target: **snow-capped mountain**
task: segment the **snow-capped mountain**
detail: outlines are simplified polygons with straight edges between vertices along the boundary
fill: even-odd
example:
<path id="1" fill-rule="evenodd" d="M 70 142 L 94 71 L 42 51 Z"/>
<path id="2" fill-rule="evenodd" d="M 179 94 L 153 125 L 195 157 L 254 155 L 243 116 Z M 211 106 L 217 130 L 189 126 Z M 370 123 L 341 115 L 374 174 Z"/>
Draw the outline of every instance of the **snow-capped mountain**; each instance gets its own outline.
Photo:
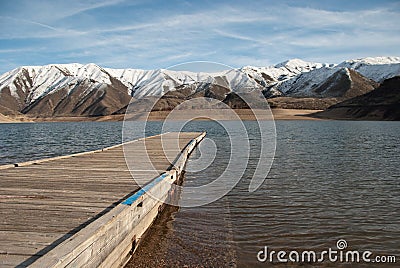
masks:
<path id="1" fill-rule="evenodd" d="M 94 64 L 83 65 L 79 64 L 54 64 L 43 66 L 26 66 L 18 68 L 4 74 L 0 78 L 0 107 L 3 111 L 14 110 L 25 113 L 33 111 L 39 114 L 52 115 L 56 115 L 51 112 L 56 108 L 61 110 L 60 114 L 67 112 L 60 108 L 71 102 L 75 102 L 76 106 L 70 108 L 72 109 L 86 109 L 93 104 L 86 101 L 90 99 L 94 103 L 104 101 L 116 93 L 120 96 L 123 91 L 122 99 L 118 97 L 123 103 L 129 102 L 129 97 L 127 93 L 127 89 L 121 82 L 110 75 L 100 67 Z"/>
<path id="2" fill-rule="evenodd" d="M 190 90 L 191 94 L 200 90 L 204 90 L 210 85 L 215 84 L 235 92 L 261 90 L 268 96 L 320 97 L 341 97 L 370 90 L 376 86 L 372 80 L 380 82 L 387 78 L 400 75 L 400 57 L 380 57 L 345 61 L 337 65 L 307 62 L 295 58 L 270 67 L 257 67 L 247 66 L 240 69 L 229 70 L 216 73 L 198 73 L 183 71 L 161 70 L 119 69 L 103 68 L 94 64 L 53 64 L 42 66 L 24 66 L 10 71 L 0 76 L 0 113 L 10 113 L 14 111 L 47 116 L 62 115 L 102 115 L 114 113 L 126 105 L 131 98 L 140 99 L 152 96 L 161 96 L 166 93 L 183 87 Z M 229 94 L 222 90 L 223 94 Z"/>
<path id="3" fill-rule="evenodd" d="M 261 85 L 266 86 L 265 95 L 269 97 L 280 96 L 305 97 L 337 97 L 346 91 L 342 90 L 334 90 L 352 82 L 350 70 L 356 71 L 366 78 L 373 80 L 371 84 L 374 82 L 380 83 L 389 78 L 400 75 L 400 57 L 376 57 L 374 58 L 367 58 L 345 61 L 339 64 L 326 64 L 307 62 L 297 59 L 291 60 L 269 67 L 245 67 L 241 69 Z M 349 83 L 342 84 L 345 78 Z"/>
<path id="4" fill-rule="evenodd" d="M 341 67 L 337 67 L 331 68 L 327 67 L 323 67 L 309 72 L 303 73 L 291 79 L 286 80 L 276 85 L 272 89 L 281 92 L 283 96 L 298 97 L 311 97 L 324 98 L 328 97 L 343 98 L 343 97 L 347 98 L 360 95 L 370 91 L 377 87 L 377 83 L 361 75 L 352 69 Z"/>
<path id="5" fill-rule="evenodd" d="M 265 67 L 261 67 L 245 66 L 240 70 L 245 73 L 250 77 L 257 81 L 261 85 L 265 87 L 269 86 L 274 85 L 278 82 L 284 81 L 290 79 L 299 75 L 299 74 L 307 72 L 324 67 L 332 67 L 335 65 L 317 63 L 311 62 L 306 62 L 302 60 L 298 59 L 293 59 L 278 64 L 274 66 Z"/>
<path id="6" fill-rule="evenodd" d="M 369 78 L 375 81 L 380 83 L 387 79 L 400 75 L 400 57 L 368 57 L 360 59 L 353 60 L 349 60 L 345 61 L 338 65 L 338 67 L 344 67 L 352 69 L 358 72 L 364 76 Z"/>
<path id="7" fill-rule="evenodd" d="M 229 82 L 229 86 L 234 92 L 246 88 L 250 89 L 257 88 L 261 88 L 254 80 L 250 78 L 244 73 L 233 70 L 217 73 L 197 73 L 182 71 L 181 72 L 162 69 L 154 70 L 126 69 L 118 69 L 102 68 L 94 64 L 89 64 L 85 65 L 75 63 L 71 64 L 54 64 L 43 66 L 25 66 L 15 69 L 0 76 L 0 91 L 7 88 L 9 89 L 12 96 L 19 98 L 22 93 L 27 93 L 28 97 L 26 100 L 28 105 L 38 99 L 45 95 L 53 93 L 61 89 L 67 89 L 69 93 L 79 83 L 84 80 L 92 81 L 92 87 L 95 88 L 103 84 L 111 84 L 116 81 L 118 81 L 127 88 L 127 94 L 137 98 L 148 96 L 159 96 L 181 85 L 185 84 L 189 85 L 197 82 L 214 83 L 217 77 L 225 77 Z M 88 92 L 92 89 L 88 88 Z"/>

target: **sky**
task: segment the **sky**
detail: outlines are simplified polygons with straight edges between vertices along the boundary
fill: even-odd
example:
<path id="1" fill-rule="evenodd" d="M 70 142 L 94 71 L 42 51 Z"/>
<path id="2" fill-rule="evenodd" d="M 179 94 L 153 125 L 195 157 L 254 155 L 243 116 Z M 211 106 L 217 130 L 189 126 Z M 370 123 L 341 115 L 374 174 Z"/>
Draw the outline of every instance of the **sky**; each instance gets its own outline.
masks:
<path id="1" fill-rule="evenodd" d="M 344 60 L 372 56 L 400 56 L 400 1 L 339 0 L 329 1 L 299 1 L 198 1 L 98 0 L 81 1 L 67 0 L 34 1 L 30 0 L 0 0 L 0 73 L 25 65 L 42 65 L 56 63 L 94 63 L 103 67 L 122 68 L 156 69 L 163 68 L 189 61 L 209 61 L 222 63 L 233 67 L 252 66 L 269 66 L 293 58 L 326 63 L 339 63 Z"/>

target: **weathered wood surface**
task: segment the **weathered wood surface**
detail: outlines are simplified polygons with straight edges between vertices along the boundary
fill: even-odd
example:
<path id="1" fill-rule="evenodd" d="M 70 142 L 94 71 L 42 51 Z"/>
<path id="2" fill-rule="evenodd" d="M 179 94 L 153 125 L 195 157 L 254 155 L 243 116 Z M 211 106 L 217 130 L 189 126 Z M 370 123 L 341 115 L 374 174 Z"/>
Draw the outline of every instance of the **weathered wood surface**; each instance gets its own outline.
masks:
<path id="1" fill-rule="evenodd" d="M 134 180 L 146 182 L 162 173 L 170 168 L 171 163 L 189 141 L 196 137 L 201 133 L 182 133 L 168 133 L 131 142 L 123 146 L 115 146 L 105 149 L 83 154 L 79 154 L 68 157 L 60 157 L 49 160 L 42 160 L 19 164 L 19 167 L 4 167 L 0 169 L 0 267 L 26 266 L 32 263 L 83 228 L 109 211 L 140 188 Z M 128 151 L 128 157 L 129 169 L 127 166 L 123 150 Z"/>

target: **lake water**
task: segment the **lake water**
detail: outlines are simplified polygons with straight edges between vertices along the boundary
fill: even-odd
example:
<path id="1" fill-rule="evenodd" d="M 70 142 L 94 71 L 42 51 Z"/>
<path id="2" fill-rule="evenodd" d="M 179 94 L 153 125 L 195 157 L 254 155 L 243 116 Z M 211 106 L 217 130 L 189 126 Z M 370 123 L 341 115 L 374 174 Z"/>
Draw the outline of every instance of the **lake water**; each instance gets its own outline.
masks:
<path id="1" fill-rule="evenodd" d="M 399 211 L 400 197 L 400 122 L 305 121 L 277 121 L 277 147 L 274 162 L 265 182 L 256 192 L 250 193 L 248 187 L 254 165 L 258 159 L 251 154 L 249 166 L 242 179 L 228 195 L 211 204 L 195 208 L 169 207 L 150 230 L 145 241 L 141 244 L 134 258 L 127 266 L 132 267 L 184 266 L 193 267 L 264 267 L 270 264 L 257 261 L 257 253 L 266 246 L 271 250 L 299 251 L 312 250 L 319 252 L 331 248 L 336 249 L 336 243 L 340 238 L 347 241 L 347 250 L 372 251 L 374 257 L 378 255 L 395 255 L 400 262 L 400 215 Z M 101 148 L 121 142 L 121 123 L 115 122 L 93 123 L 46 123 L 24 124 L 0 124 L 0 164 L 10 163 Z M 188 126 L 185 130 L 208 130 L 207 137 L 214 141 L 218 149 L 214 163 L 208 168 L 200 172 L 186 172 L 184 186 L 204 184 L 218 177 L 226 166 L 230 146 L 227 135 L 218 124 L 206 121 L 197 121 Z M 197 149 L 192 156 L 187 169 L 195 169 L 198 164 L 195 160 L 201 154 Z M 160 125 L 153 121 L 148 129 L 148 134 L 156 134 Z M 250 132 L 252 144 L 257 144 L 257 135 Z M 255 122 L 250 121 L 245 123 L 250 130 Z M 304 264 L 288 263 L 283 266 L 300 266 Z M 333 266 L 328 261 L 322 266 Z M 141 134 L 134 133 L 132 138 Z M 181 198 L 185 198 L 184 190 Z M 210 191 L 209 195 L 216 194 Z"/>

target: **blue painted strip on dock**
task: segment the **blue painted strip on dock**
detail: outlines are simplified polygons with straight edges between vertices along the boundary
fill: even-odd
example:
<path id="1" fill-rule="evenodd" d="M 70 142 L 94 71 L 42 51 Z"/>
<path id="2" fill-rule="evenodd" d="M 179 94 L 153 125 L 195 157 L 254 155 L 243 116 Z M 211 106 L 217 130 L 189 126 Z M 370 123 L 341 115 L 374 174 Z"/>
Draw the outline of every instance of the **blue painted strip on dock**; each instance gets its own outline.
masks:
<path id="1" fill-rule="evenodd" d="M 192 143 L 196 143 L 196 140 L 194 139 L 192 139 L 188 145 L 188 147 L 192 145 Z"/>
<path id="2" fill-rule="evenodd" d="M 142 196 L 154 186 L 168 176 L 168 174 L 166 173 L 164 173 L 143 187 L 138 191 L 131 196 L 126 199 L 126 200 L 121 203 L 127 205 L 132 205 L 136 200 Z"/>
<path id="3" fill-rule="evenodd" d="M 163 174 L 156 178 L 148 184 L 143 187 L 138 191 L 131 196 L 126 199 L 126 200 L 122 202 L 122 204 L 127 205 L 131 205 L 138 199 L 142 196 L 154 186 L 159 182 L 163 180 L 168 175 L 167 173 L 163 173 Z M 196 139 L 192 139 L 187 145 L 186 148 L 197 142 L 197 140 Z"/>

